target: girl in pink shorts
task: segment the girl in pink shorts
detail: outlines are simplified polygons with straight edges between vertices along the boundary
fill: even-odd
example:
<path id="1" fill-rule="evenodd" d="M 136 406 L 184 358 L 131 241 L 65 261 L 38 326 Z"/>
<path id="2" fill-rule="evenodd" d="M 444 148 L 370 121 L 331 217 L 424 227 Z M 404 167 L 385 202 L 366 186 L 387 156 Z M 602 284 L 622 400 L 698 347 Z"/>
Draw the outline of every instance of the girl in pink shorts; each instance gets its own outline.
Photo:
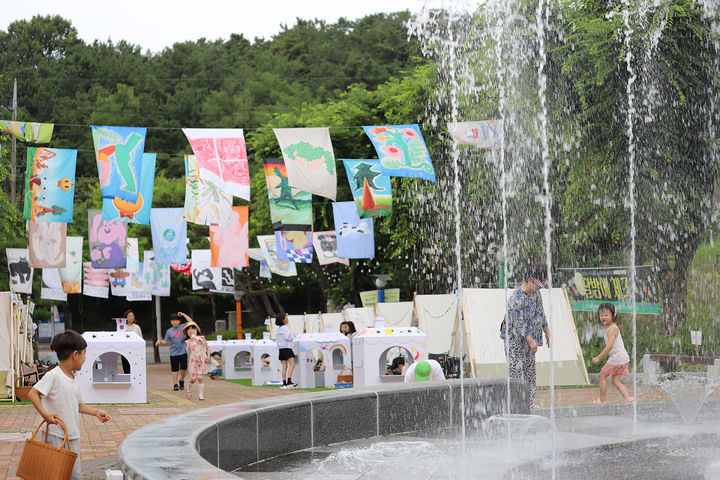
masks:
<path id="1" fill-rule="evenodd" d="M 609 355 L 608 361 L 603 367 L 599 375 L 600 398 L 592 403 L 601 404 L 606 404 L 607 384 L 607 377 L 612 375 L 612 383 L 623 397 L 625 403 L 630 403 L 634 400 L 629 394 L 626 387 L 621 382 L 620 377 L 624 375 L 629 377 L 628 363 L 629 365 L 629 357 L 624 345 L 620 332 L 615 322 L 617 316 L 615 306 L 610 303 L 602 303 L 598 309 L 598 318 L 605 328 L 604 335 L 606 346 L 598 356 L 592 358 L 592 363 L 597 364 L 605 355 Z"/>

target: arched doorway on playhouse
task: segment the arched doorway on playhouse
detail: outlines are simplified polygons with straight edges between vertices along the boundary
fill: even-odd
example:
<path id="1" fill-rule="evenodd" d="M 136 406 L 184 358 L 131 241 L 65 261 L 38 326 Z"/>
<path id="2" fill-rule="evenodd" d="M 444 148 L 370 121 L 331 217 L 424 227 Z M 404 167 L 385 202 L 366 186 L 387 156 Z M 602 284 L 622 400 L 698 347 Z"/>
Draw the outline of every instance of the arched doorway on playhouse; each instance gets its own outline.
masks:
<path id="1" fill-rule="evenodd" d="M 378 359 L 378 374 L 383 382 L 404 382 L 404 374 L 393 374 L 390 369 L 394 360 L 399 357 L 403 358 L 405 367 L 404 366 L 403 373 L 415 360 L 414 356 L 419 357 L 419 352 L 413 353 L 403 346 L 398 345 L 394 346 L 391 346 L 381 353 Z"/>

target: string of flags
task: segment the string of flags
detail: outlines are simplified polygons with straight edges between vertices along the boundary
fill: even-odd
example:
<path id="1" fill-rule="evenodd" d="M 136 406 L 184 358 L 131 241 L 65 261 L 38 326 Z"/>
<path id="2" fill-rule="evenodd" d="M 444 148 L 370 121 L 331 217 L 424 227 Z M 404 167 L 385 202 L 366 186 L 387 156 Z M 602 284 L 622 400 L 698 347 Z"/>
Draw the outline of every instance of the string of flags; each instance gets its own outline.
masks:
<path id="1" fill-rule="evenodd" d="M 83 294 L 96 297 L 123 296 L 132 301 L 151 299 L 151 295 L 170 296 L 170 269 L 192 277 L 192 288 L 232 294 L 234 287 L 234 270 L 249 266 L 249 258 L 261 262 L 260 276 L 296 276 L 296 263 L 311 263 L 315 255 L 321 265 L 336 263 L 349 264 L 349 260 L 375 257 L 373 218 L 392 216 L 391 176 L 411 177 L 435 181 L 435 170 L 418 124 L 362 127 L 376 150 L 379 159 L 342 159 L 354 201 L 336 203 L 337 183 L 336 161 L 328 128 L 274 128 L 283 159 L 266 159 L 263 165 L 274 235 L 258 235 L 258 248 L 250 248 L 248 236 L 249 207 L 232 207 L 232 196 L 250 200 L 250 181 L 246 143 L 242 129 L 182 129 L 194 154 L 184 156 L 186 179 L 185 201 L 183 208 L 152 209 L 156 154 L 144 152 L 147 129 L 138 127 L 91 126 L 102 197 L 102 209 L 88 211 L 88 246 L 91 262 L 82 262 L 83 237 L 67 237 L 67 223 L 72 223 L 77 150 L 36 146 L 28 147 L 23 216 L 28 222 L 28 249 L 7 249 L 11 285 L 18 293 L 31 293 L 33 269 L 42 268 L 42 298 L 66 300 L 68 294 Z M 455 123 L 449 128 L 456 142 L 492 149 L 501 143 L 502 121 Z M 25 142 L 39 144 L 51 142 L 54 125 L 0 120 L 0 129 Z M 312 195 L 332 199 L 335 231 L 313 232 Z M 208 226 L 211 249 L 187 251 L 187 222 Z M 127 237 L 127 223 L 151 225 L 153 251 L 145 251 L 140 262 L 137 239 Z"/>

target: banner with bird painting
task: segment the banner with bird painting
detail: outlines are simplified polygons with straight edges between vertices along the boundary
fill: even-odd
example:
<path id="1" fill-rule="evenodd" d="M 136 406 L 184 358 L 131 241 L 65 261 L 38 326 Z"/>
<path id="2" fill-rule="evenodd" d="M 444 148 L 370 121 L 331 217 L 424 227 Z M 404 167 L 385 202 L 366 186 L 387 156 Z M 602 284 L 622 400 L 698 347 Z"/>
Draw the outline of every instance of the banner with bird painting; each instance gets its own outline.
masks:
<path id="1" fill-rule="evenodd" d="M 264 159 L 264 164 L 272 224 L 273 230 L 290 231 L 294 230 L 305 231 L 312 230 L 313 217 L 312 212 L 312 195 L 306 192 L 290 186 L 285 165 L 282 159 Z"/>
<path id="2" fill-rule="evenodd" d="M 379 160 L 368 160 L 344 159 L 343 161 L 350 186 L 360 218 L 391 216 L 392 210 L 392 199 L 391 178 L 381 173 Z"/>
<path id="3" fill-rule="evenodd" d="M 286 277 L 297 276 L 297 272 L 295 263 L 290 261 L 282 261 L 278 259 L 276 244 L 276 240 L 274 235 L 258 235 L 257 239 L 260 247 L 271 272 Z"/>
<path id="4" fill-rule="evenodd" d="M 100 179 L 102 197 L 110 199 L 118 198 L 127 202 L 136 203 L 140 192 L 140 185 L 143 162 L 143 155 L 147 128 L 138 127 L 91 126 L 98 170 Z"/>
<path id="5" fill-rule="evenodd" d="M 102 269 L 126 268 L 126 253 L 127 223 L 114 220 L 103 220 L 101 211 L 98 209 L 90 209 L 88 213 L 89 237 L 89 245 L 90 257 L 93 268 Z"/>
<path id="6" fill-rule="evenodd" d="M 361 219 L 358 214 L 355 202 L 333 202 L 333 212 L 335 229 L 337 236 L 338 254 L 340 257 L 353 259 L 375 258 L 375 251 L 373 223 L 372 218 L 367 218 Z"/>
<path id="7" fill-rule="evenodd" d="M 204 177 L 196 159 L 195 155 L 185 155 L 186 186 L 185 193 L 184 216 L 185 220 L 200 225 L 211 225 L 227 226 L 230 222 L 232 203 L 232 195 L 224 191 L 222 185 L 218 185 L 212 179 Z"/>
<path id="8" fill-rule="evenodd" d="M 199 168 L 201 177 L 212 182 L 230 195 L 250 200 L 250 180 L 246 146 L 243 129 L 182 129 L 191 146 Z"/>
<path id="9" fill-rule="evenodd" d="M 296 263 L 312 263 L 313 257 L 313 253 L 312 232 L 306 232 L 294 231 L 288 232 L 276 231 L 275 234 L 278 260 L 283 261 L 290 261 Z"/>
<path id="10" fill-rule="evenodd" d="M 84 276 L 83 295 L 99 298 L 108 298 L 109 290 L 109 279 L 108 275 L 109 271 L 106 269 L 101 269 L 93 268 L 91 262 L 83 262 Z"/>
<path id="11" fill-rule="evenodd" d="M 211 267 L 230 267 L 239 268 L 249 266 L 248 255 L 249 240 L 248 237 L 248 206 L 237 206 L 232 208 L 232 215 L 229 227 L 219 227 L 211 226 L 209 230 L 210 234 Z"/>
<path id="12" fill-rule="evenodd" d="M 329 198 L 334 201 L 336 197 L 337 183 L 335 159 L 329 129 L 325 128 L 278 128 L 274 131 L 282 152 L 287 172 L 288 181 L 290 186 L 312 194 Z"/>
<path id="13" fill-rule="evenodd" d="M 77 150 L 39 147 L 29 147 L 27 151 L 27 166 L 26 170 L 23 218 L 27 220 L 47 222 L 58 222 L 71 223 L 73 219 L 73 208 Z"/>
<path id="14" fill-rule="evenodd" d="M 6 252 L 8 263 L 10 282 L 10 287 L 16 293 L 21 293 L 32 294 L 32 280 L 34 269 L 29 266 L 29 249 L 7 248 Z"/>
<path id="15" fill-rule="evenodd" d="M 161 265 L 169 265 L 173 263 L 179 264 L 185 263 L 187 256 L 187 223 L 183 217 L 183 208 L 154 208 L 151 212 L 151 226 L 152 242 L 154 254 L 154 262 Z"/>
<path id="16" fill-rule="evenodd" d="M 155 255 L 153 251 L 145 251 L 144 252 L 143 268 L 144 282 L 146 289 L 151 295 L 162 296 L 170 296 L 170 285 L 171 279 L 170 266 L 158 264 L 155 260 Z"/>
<path id="17" fill-rule="evenodd" d="M 408 125 L 380 126 L 363 126 L 364 131 L 370 139 L 378 154 L 382 174 L 390 176 L 413 177 L 435 181 L 435 171 L 427 148 L 417 123 Z"/>
<path id="18" fill-rule="evenodd" d="M 332 263 L 340 263 L 349 266 L 349 259 L 338 256 L 337 235 L 335 231 L 323 231 L 319 232 L 313 232 L 313 246 L 320 265 L 324 265 Z"/>
<path id="19" fill-rule="evenodd" d="M 54 124 L 50 123 L 43 123 L 21 122 L 9 120 L 0 120 L 0 129 L 13 136 L 20 141 L 39 144 L 50 142 L 53 134 Z"/>
<path id="20" fill-rule="evenodd" d="M 78 294 L 82 292 L 82 277 L 83 273 L 82 258 L 83 237 L 77 236 L 70 236 L 66 238 L 66 258 L 65 267 L 59 269 L 63 291 L 68 294 Z"/>
<path id="21" fill-rule="evenodd" d="M 67 301 L 67 293 L 64 292 L 60 274 L 57 268 L 42 268 L 41 296 L 40 299 L 63 301 Z"/>
<path id="22" fill-rule="evenodd" d="M 29 261 L 31 267 L 44 269 L 65 267 L 66 263 L 66 245 L 67 223 L 51 222 L 38 222 L 28 221 L 28 228 L 29 250 Z"/>
<path id="23" fill-rule="evenodd" d="M 225 293 L 233 293 L 234 289 L 234 275 L 233 268 L 227 267 L 211 267 L 211 250 L 191 250 L 192 290 L 206 289 L 214 292 Z"/>
<path id="24" fill-rule="evenodd" d="M 140 177 L 140 190 L 136 201 L 132 202 L 124 200 L 118 197 L 108 198 L 103 198 L 102 215 L 104 220 L 118 220 L 130 223 L 135 223 L 145 225 L 149 225 L 150 221 L 150 212 L 152 203 L 156 163 L 156 153 L 144 153 L 142 157 L 142 171 Z"/>

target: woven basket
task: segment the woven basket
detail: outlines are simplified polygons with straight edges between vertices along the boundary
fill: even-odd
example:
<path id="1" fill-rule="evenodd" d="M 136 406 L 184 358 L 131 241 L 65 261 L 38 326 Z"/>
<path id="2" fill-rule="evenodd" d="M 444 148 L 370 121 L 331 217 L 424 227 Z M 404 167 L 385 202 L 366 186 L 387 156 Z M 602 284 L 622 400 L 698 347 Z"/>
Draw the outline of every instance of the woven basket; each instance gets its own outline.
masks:
<path id="1" fill-rule="evenodd" d="M 16 381 L 15 391 L 15 395 L 18 401 L 29 401 L 28 395 L 30 391 L 33 387 L 32 385 L 28 386 L 23 386 L 19 385 L 19 384 L 23 377 L 19 377 Z"/>
<path id="2" fill-rule="evenodd" d="M 56 417 L 65 434 L 65 439 L 60 447 L 53 446 L 46 443 L 48 434 L 47 427 L 45 433 L 45 443 L 34 439 L 45 421 L 41 422 L 31 438 L 27 439 L 17 470 L 16 475 L 25 480 L 69 480 L 78 454 L 70 450 L 67 430 L 65 424 L 60 418 Z"/>
<path id="3" fill-rule="evenodd" d="M 348 383 L 352 384 L 353 382 L 353 375 L 351 370 L 346 366 L 343 368 L 338 376 L 338 383 Z"/>

